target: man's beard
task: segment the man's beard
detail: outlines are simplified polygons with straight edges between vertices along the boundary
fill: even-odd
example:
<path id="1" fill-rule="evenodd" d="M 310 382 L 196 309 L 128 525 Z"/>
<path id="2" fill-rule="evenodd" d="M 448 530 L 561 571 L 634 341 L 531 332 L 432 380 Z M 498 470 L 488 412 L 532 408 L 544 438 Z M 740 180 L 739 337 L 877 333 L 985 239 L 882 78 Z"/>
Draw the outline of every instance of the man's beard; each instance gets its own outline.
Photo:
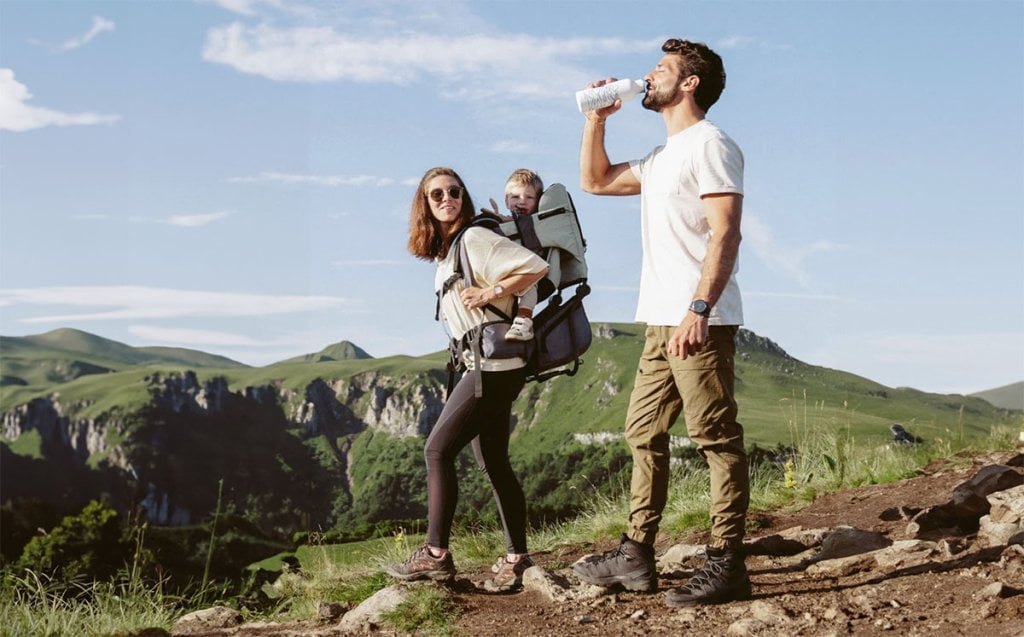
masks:
<path id="1" fill-rule="evenodd" d="M 659 92 L 656 90 L 648 90 L 644 96 L 641 103 L 644 108 L 652 111 L 659 112 L 665 107 L 673 102 L 677 96 L 678 88 L 676 85 L 671 92 Z"/>

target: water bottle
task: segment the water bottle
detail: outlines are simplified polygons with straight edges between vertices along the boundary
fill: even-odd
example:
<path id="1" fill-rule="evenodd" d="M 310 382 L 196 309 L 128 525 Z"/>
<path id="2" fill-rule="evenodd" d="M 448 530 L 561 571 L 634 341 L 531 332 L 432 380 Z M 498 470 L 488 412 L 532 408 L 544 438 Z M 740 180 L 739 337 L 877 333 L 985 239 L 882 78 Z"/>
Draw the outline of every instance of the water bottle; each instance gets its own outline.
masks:
<path id="1" fill-rule="evenodd" d="M 647 89 L 645 81 L 641 80 L 621 79 L 598 87 L 581 90 L 576 93 L 576 99 L 579 110 L 583 113 L 612 105 L 615 101 L 620 100 L 624 102 L 638 95 L 644 94 Z"/>

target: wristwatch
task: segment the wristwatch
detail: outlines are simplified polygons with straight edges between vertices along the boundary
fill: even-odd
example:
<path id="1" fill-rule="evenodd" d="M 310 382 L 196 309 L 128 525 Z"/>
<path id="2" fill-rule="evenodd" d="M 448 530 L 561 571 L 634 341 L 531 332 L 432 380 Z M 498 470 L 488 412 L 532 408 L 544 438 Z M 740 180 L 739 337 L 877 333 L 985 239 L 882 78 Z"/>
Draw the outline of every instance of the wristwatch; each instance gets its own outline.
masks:
<path id="1" fill-rule="evenodd" d="M 688 309 L 694 313 L 705 318 L 709 317 L 711 312 L 711 306 L 705 301 L 701 299 L 695 299 L 690 305 Z"/>
<path id="2" fill-rule="evenodd" d="M 499 285 L 495 285 L 492 289 L 495 298 L 500 298 L 504 294 L 505 290 L 503 286 Z"/>

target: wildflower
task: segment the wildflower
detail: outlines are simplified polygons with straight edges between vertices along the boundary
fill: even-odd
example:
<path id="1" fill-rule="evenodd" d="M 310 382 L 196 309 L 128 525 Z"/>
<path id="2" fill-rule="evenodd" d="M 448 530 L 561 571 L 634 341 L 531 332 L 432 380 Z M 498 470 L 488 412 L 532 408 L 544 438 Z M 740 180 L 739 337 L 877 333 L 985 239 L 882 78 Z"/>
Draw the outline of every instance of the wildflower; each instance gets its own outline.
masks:
<path id="1" fill-rule="evenodd" d="M 796 488 L 797 484 L 795 480 L 795 465 L 792 460 L 787 460 L 784 464 L 784 484 L 785 488 L 793 489 Z"/>

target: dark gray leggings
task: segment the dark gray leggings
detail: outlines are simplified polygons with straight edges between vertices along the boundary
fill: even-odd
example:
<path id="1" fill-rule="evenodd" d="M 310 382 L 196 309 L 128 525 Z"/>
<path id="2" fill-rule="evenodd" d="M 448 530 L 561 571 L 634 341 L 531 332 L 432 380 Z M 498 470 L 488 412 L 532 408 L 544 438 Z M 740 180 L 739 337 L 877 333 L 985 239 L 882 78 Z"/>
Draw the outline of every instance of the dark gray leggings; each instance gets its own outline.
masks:
<path id="1" fill-rule="evenodd" d="M 454 459 L 464 447 L 479 436 L 479 454 L 493 489 L 509 552 L 526 553 L 526 504 L 521 486 L 510 465 L 508 452 L 511 405 L 524 385 L 524 371 L 520 369 L 502 372 L 482 372 L 482 397 L 474 397 L 474 377 L 465 374 L 454 388 L 428 438 L 425 447 L 428 488 L 428 545 L 447 549 L 458 496 L 458 488 Z"/>

